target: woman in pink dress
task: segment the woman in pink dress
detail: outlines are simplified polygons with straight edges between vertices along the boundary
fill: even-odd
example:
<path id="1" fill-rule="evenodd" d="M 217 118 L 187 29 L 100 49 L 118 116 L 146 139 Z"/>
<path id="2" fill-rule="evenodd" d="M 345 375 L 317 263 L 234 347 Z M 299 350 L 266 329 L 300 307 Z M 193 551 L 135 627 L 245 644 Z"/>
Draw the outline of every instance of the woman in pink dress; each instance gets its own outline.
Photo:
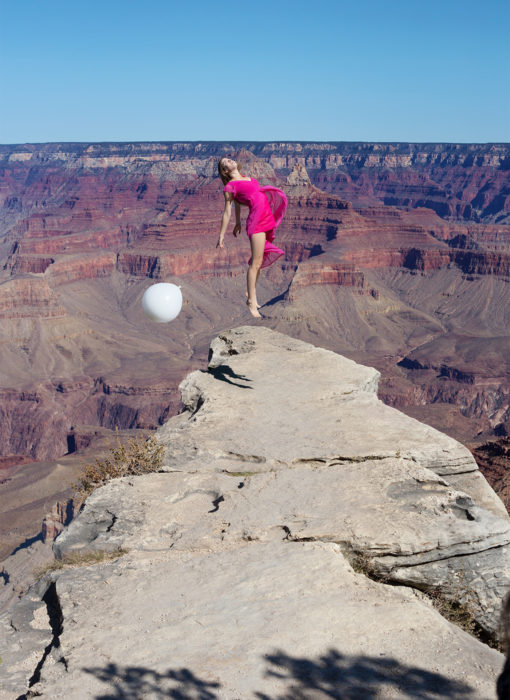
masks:
<path id="1" fill-rule="evenodd" d="M 244 177 L 239 171 L 237 161 L 224 157 L 218 161 L 218 171 L 224 186 L 225 205 L 217 247 L 224 248 L 224 236 L 230 220 L 232 202 L 235 202 L 236 220 L 232 235 L 237 236 L 241 229 L 241 206 L 249 206 L 249 212 L 246 223 L 246 231 L 250 241 L 252 255 L 248 262 L 247 285 L 247 304 L 252 315 L 257 318 L 261 318 L 256 295 L 256 286 L 261 268 L 269 266 L 285 252 L 274 245 L 274 231 L 281 222 L 287 208 L 287 198 L 283 191 L 273 186 L 260 186 L 255 178 Z"/>

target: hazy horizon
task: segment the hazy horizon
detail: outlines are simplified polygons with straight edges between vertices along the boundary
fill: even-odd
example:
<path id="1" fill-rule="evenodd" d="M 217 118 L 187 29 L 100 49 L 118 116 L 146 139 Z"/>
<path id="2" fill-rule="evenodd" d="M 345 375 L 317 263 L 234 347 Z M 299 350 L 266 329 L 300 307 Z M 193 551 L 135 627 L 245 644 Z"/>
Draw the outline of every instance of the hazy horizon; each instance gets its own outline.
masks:
<path id="1" fill-rule="evenodd" d="M 35 146 L 64 144 L 77 145 L 138 144 L 192 143 L 233 143 L 237 144 L 266 143 L 276 142 L 280 143 L 321 144 L 367 144 L 402 145 L 496 145 L 510 145 L 510 141 L 486 141 L 482 142 L 468 141 L 385 141 L 341 140 L 281 139 L 244 139 L 240 140 L 232 139 L 191 139 L 187 140 L 177 139 L 153 140 L 111 140 L 91 141 L 87 140 L 79 141 L 45 141 L 0 143 L 0 146 L 16 146 L 31 145 Z"/>

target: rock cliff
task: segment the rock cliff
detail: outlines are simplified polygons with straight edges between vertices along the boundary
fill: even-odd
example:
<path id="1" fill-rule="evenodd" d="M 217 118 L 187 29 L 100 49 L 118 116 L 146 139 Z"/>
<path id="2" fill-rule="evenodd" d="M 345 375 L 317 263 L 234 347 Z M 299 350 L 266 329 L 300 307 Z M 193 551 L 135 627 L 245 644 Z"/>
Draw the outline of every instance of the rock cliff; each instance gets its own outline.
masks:
<path id="1" fill-rule="evenodd" d="M 6 699 L 28 692 L 47 698 L 160 697 L 286 700 L 292 698 L 495 698 L 495 680 L 503 665 L 503 656 L 441 617 L 425 593 L 466 608 L 485 638 L 497 638 L 501 600 L 510 583 L 510 520 L 501 502 L 480 473 L 470 452 L 456 441 L 382 403 L 376 395 L 380 373 L 337 354 L 264 328 L 240 327 L 219 334 L 210 345 L 208 368 L 191 372 L 180 385 L 184 411 L 166 422 L 156 434 L 167 450 L 161 473 L 115 480 L 92 494 L 78 517 L 58 537 L 53 548 L 57 557 L 91 551 L 126 552 L 113 562 L 65 569 L 48 574 L 0 619 L 6 650 L 0 670 Z"/>

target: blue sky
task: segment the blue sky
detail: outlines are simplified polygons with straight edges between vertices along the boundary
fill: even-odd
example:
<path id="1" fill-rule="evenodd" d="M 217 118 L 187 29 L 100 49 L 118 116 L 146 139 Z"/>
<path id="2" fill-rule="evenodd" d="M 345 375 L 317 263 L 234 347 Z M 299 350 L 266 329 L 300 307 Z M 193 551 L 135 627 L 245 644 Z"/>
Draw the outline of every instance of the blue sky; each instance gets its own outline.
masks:
<path id="1" fill-rule="evenodd" d="M 0 143 L 63 141 L 153 141 L 244 140 L 510 142 L 510 2 L 504 0 L 293 0 L 261 1 L 233 0 L 229 2 L 154 0 L 0 0 Z"/>

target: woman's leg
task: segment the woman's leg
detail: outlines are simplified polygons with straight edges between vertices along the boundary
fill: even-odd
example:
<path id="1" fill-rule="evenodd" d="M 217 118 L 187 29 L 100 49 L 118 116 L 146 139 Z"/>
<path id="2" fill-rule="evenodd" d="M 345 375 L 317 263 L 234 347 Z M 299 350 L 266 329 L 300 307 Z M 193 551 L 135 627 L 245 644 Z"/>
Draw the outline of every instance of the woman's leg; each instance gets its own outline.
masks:
<path id="1" fill-rule="evenodd" d="M 259 277 L 260 275 L 260 270 L 261 272 L 260 268 L 257 273 L 256 282 L 257 285 Z M 259 308 L 262 306 L 259 304 L 257 304 L 257 307 Z M 246 290 L 246 296 L 248 299 L 248 293 Z"/>
<path id="2" fill-rule="evenodd" d="M 261 317 L 257 309 L 256 286 L 263 258 L 266 237 L 265 232 L 258 232 L 250 235 L 250 241 L 252 256 L 252 262 L 248 268 L 247 277 L 247 286 L 248 298 L 247 303 L 253 316 L 259 318 Z"/>

